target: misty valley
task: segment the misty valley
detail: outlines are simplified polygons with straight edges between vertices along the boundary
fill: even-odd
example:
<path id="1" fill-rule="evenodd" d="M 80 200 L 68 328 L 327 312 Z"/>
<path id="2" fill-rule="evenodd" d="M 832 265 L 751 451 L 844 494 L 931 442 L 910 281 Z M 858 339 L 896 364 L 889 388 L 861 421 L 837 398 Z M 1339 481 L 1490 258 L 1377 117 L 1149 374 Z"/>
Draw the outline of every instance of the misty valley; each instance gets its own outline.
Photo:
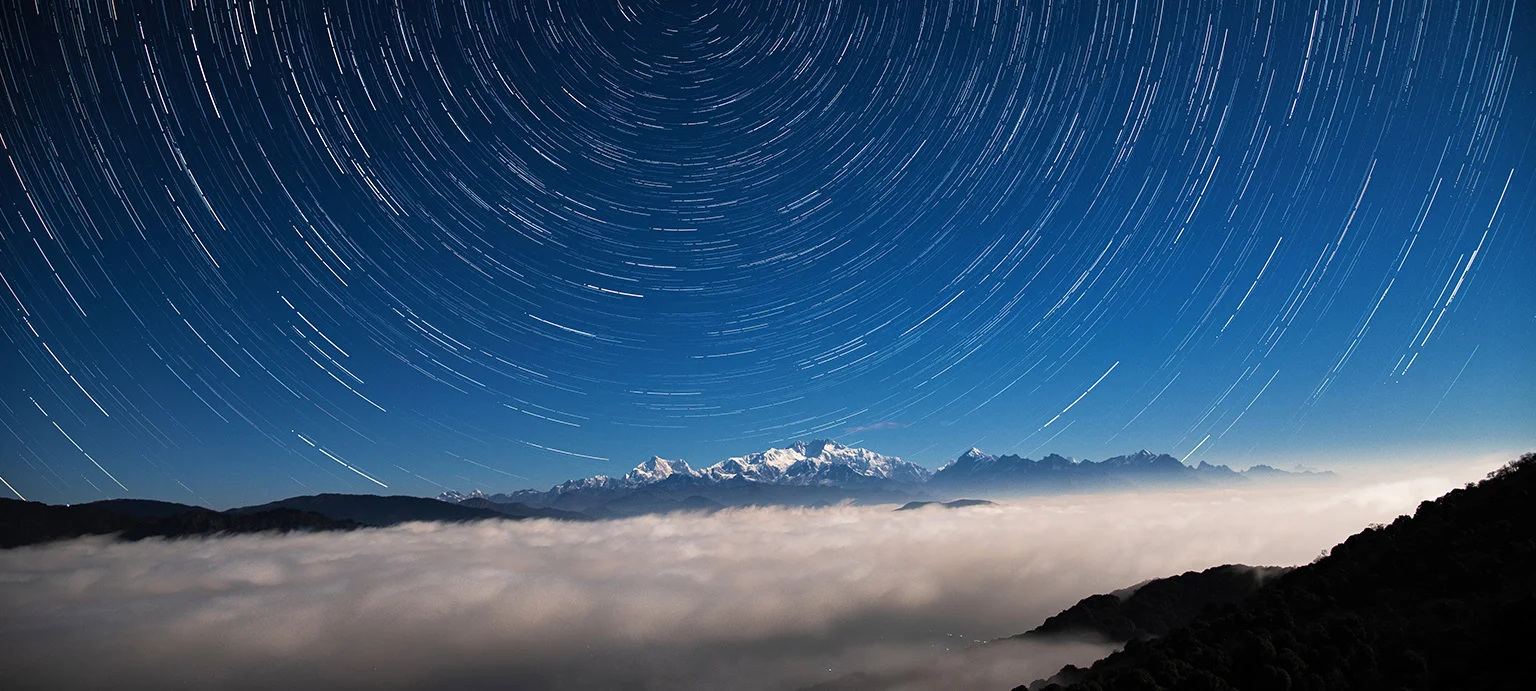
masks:
<path id="1" fill-rule="evenodd" d="M 416 497 L 321 494 L 222 512 L 162 502 L 118 499 L 68 507 L 4 500 L 0 514 L 4 662 L 10 688 L 341 688 L 724 688 L 835 691 L 918 689 L 1442 688 L 1468 676 L 1466 661 L 1520 639 L 1533 603 L 1533 517 L 1536 455 L 1510 464 L 1474 486 L 1469 466 L 1370 479 L 1330 473 L 1234 483 L 1230 469 L 1215 483 L 1195 475 L 1141 485 L 1099 474 L 1143 475 L 1159 456 L 1145 453 L 1098 462 L 1067 461 L 1109 485 L 1059 484 L 956 500 L 927 486 L 947 472 L 901 474 L 893 459 L 832 443 L 800 444 L 715 464 L 736 471 L 718 482 L 728 490 L 742 483 L 787 489 L 725 506 L 730 490 L 699 506 L 648 503 L 665 509 L 604 518 L 552 507 L 564 492 L 622 492 L 711 474 L 653 458 L 625 478 L 566 482 L 528 504 L 533 492 Z M 1480 671 L 1483 688 L 1509 688 L 1495 662 Z M 951 464 L 974 474 L 985 455 L 972 450 Z M 797 485 L 787 478 L 830 475 L 862 480 Z M 872 481 L 895 472 L 906 494 Z M 67 648 L 92 659 L 83 666 L 55 653 Z M 1043 473 L 1054 464 L 1014 459 Z"/>

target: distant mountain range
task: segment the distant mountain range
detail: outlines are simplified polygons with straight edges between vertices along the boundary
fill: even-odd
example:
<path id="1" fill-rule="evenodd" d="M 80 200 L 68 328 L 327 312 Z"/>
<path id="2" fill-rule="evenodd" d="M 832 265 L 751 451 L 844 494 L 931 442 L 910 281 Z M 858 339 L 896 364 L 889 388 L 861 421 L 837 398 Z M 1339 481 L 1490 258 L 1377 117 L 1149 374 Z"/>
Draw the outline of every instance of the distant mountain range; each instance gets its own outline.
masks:
<path id="1" fill-rule="evenodd" d="M 242 533 L 341 530 L 389 526 L 411 521 L 462 521 L 541 518 L 561 520 L 591 520 L 680 511 L 710 511 L 739 506 L 824 506 L 842 503 L 903 505 L 910 510 L 941 502 L 947 509 L 989 503 L 961 496 L 1012 496 L 1049 493 L 1201 485 L 1325 477 L 1332 473 L 1292 473 L 1261 465 L 1240 473 L 1219 465 L 1186 466 L 1173 457 L 1144 451 L 1099 461 L 1077 461 L 1052 454 L 1037 461 L 1012 455 L 991 456 L 974 448 L 932 474 L 914 463 L 828 440 L 817 440 L 732 458 L 696 470 L 683 461 L 653 457 L 621 477 L 598 476 L 564 482 L 546 491 L 522 490 L 507 494 L 445 492 L 437 498 L 335 494 L 304 496 L 224 511 L 161 501 L 122 499 L 64 506 L 0 499 L 0 549 L 85 535 L 115 534 L 124 539 Z"/>
<path id="2" fill-rule="evenodd" d="M 765 505 L 819 506 L 849 501 L 863 505 L 951 499 L 962 495 L 1001 496 L 1235 483 L 1326 477 L 1332 473 L 1289 472 L 1262 465 L 1240 472 L 1223 465 L 1187 466 L 1172 456 L 1144 451 L 1096 462 L 1074 460 L 1054 454 L 1036 461 L 1015 455 L 993 456 L 974 448 L 933 473 L 913 463 L 829 440 L 817 440 L 728 459 L 697 470 L 684 461 L 653 457 L 620 477 L 597 476 L 567 481 L 546 491 L 522 490 L 506 494 L 446 492 L 437 497 L 446 502 L 484 507 L 516 505 L 526 510 L 555 509 L 597 519 L 681 510 L 714 510 L 732 506 Z"/>
<path id="3" fill-rule="evenodd" d="M 919 465 L 824 439 L 732 458 L 696 470 L 683 461 L 653 457 L 621 477 L 597 476 L 563 482 L 547 491 L 523 490 L 507 494 L 445 492 L 437 498 L 455 504 L 487 502 L 492 505 L 518 504 L 535 509 L 553 509 L 595 518 L 611 518 L 683 510 L 712 511 L 728 507 L 763 505 L 821 506 L 850 501 L 865 504 L 902 503 L 925 496 L 920 492 L 931 474 Z"/>
<path id="4" fill-rule="evenodd" d="M 1195 466 L 1186 465 L 1172 456 L 1144 450 L 1099 461 L 1077 460 L 1054 454 L 1035 460 L 1012 455 L 994 456 L 973 448 L 935 473 L 928 484 L 939 491 L 965 490 L 1031 494 L 1144 488 L 1160 485 L 1216 484 L 1237 481 L 1288 479 L 1332 476 L 1332 472 L 1284 471 L 1265 465 L 1258 465 L 1244 471 L 1236 471 L 1225 465 L 1214 465 L 1203 461 Z"/>

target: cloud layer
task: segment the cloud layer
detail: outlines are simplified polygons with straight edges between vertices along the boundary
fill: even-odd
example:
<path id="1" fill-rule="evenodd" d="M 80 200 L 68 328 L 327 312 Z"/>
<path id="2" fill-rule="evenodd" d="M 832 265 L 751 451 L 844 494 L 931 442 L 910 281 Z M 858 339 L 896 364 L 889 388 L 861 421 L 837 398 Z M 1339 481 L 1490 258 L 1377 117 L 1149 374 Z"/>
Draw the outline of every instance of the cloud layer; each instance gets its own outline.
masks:
<path id="1" fill-rule="evenodd" d="M 419 524 L 349 533 L 113 543 L 99 537 L 0 553 L 0 668 L 18 688 L 161 688 L 174 685 L 231 688 L 445 688 L 490 682 L 506 688 L 791 689 L 856 673 L 903 674 L 908 689 L 934 682 L 913 669 L 946 669 L 944 687 L 1004 688 L 1104 654 L 1098 646 L 998 649 L 967 659 L 952 656 L 973 642 L 1024 631 L 1080 598 L 1153 578 L 1224 563 L 1301 564 L 1369 523 L 1385 521 L 1487 469 L 1396 480 L 1281 488 L 1061 497 L 966 509 L 893 512 L 887 507 L 746 510 L 592 523 L 502 522 L 462 525 Z"/>

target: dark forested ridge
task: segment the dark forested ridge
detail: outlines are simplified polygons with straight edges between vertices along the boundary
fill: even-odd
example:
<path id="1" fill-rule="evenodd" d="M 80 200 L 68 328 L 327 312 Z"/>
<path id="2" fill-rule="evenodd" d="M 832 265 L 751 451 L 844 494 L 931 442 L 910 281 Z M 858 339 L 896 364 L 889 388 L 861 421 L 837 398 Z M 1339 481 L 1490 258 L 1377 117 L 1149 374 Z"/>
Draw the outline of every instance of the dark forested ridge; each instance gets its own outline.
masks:
<path id="1" fill-rule="evenodd" d="M 329 517 L 315 512 L 279 508 L 247 513 L 219 512 L 199 507 L 143 500 L 116 500 L 61 506 L 0 498 L 0 548 L 10 548 L 83 536 L 115 534 L 126 541 L 148 538 L 243 533 L 349 530 L 362 526 L 357 522 Z"/>
<path id="2" fill-rule="evenodd" d="M 1353 535 L 1317 561 L 1286 574 L 1243 601 L 1202 614 L 1189 625 L 1154 640 L 1132 640 L 1126 648 L 1084 670 L 1069 667 L 1056 677 L 1030 685 L 1034 689 L 1111 690 L 1207 690 L 1306 691 L 1324 689 L 1527 689 L 1534 677 L 1525 661 L 1536 633 L 1536 456 L 1530 453 L 1479 482 L 1420 505 L 1414 515 Z"/>
<path id="3" fill-rule="evenodd" d="M 456 505 L 432 499 L 399 495 L 391 496 L 323 493 L 316 495 L 293 497 L 261 505 L 231 509 L 228 513 L 249 514 L 278 509 L 287 509 L 312 512 L 338 520 L 346 520 L 373 527 L 384 527 L 412 521 L 429 521 L 460 522 L 482 520 L 523 518 L 487 509 Z"/>
<path id="4" fill-rule="evenodd" d="M 589 519 L 584 516 L 554 510 L 502 505 L 493 509 L 452 504 L 424 497 L 323 494 L 286 499 L 268 504 L 217 511 L 201 507 L 152 500 L 118 499 L 74 505 L 53 505 L 0 498 L 0 549 L 84 536 L 114 534 L 125 540 L 241 533 L 350 530 L 362 527 L 383 527 L 411 521 L 459 522 L 485 520 L 518 520 L 526 518 Z"/>
<path id="5" fill-rule="evenodd" d="M 1051 617 L 1035 629 L 1014 637 L 1020 639 L 1060 637 L 1090 637 L 1119 642 L 1163 636 L 1189 623 L 1207 607 L 1235 603 L 1255 593 L 1267 582 L 1291 570 L 1283 567 L 1253 567 L 1242 565 L 1226 565 L 1150 581 L 1136 587 L 1114 593 L 1094 595 Z"/>
<path id="6" fill-rule="evenodd" d="M 1208 607 L 1235 602 L 1252 594 L 1290 568 L 1226 565 L 1153 580 L 1112 593 L 1091 596 L 1047 619 L 1044 623 L 1026 633 L 992 641 L 957 652 L 958 664 L 983 666 L 996 663 L 997 656 L 1016 649 L 1018 655 L 1038 654 L 1041 648 L 1012 647 L 1028 641 L 1055 645 L 1117 643 L 1163 635 L 1185 625 Z M 931 665 L 880 673 L 856 672 L 802 688 L 799 691 L 893 691 L 914 688 L 945 688 L 949 673 L 941 667 Z"/>

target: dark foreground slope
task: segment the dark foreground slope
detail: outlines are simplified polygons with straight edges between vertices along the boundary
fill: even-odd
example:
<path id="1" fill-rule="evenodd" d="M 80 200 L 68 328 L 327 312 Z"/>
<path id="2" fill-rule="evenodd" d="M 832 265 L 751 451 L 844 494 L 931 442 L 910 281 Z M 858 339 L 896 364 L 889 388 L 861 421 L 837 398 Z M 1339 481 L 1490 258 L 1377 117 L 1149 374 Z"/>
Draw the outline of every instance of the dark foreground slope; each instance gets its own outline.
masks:
<path id="1" fill-rule="evenodd" d="M 1243 565 L 1227 565 L 1153 580 L 1109 594 L 1093 595 L 1060 612 L 1029 632 L 967 648 L 936 664 L 879 673 L 857 672 L 803 688 L 799 691 L 896 691 L 905 689 L 974 688 L 974 684 L 954 683 L 955 670 L 976 669 L 998 664 L 1004 658 L 1060 653 L 1075 646 L 1090 647 L 1100 656 L 1108 646 L 1162 635 L 1185 625 L 1206 609 L 1235 602 L 1251 595 L 1289 569 L 1277 567 L 1254 567 Z"/>
<path id="2" fill-rule="evenodd" d="M 1052 617 L 1031 631 L 1014 637 L 1020 639 L 1044 639 L 1064 637 L 1096 638 L 1116 642 L 1160 637 L 1188 624 L 1209 607 L 1235 603 L 1252 595 L 1266 583 L 1292 569 L 1282 567 L 1253 567 L 1242 565 L 1226 565 L 1149 581 L 1139 586 L 1115 593 L 1090 596 Z"/>
<path id="3" fill-rule="evenodd" d="M 1235 689 L 1303 691 L 1325 689 L 1526 689 L 1536 679 L 1525 659 L 1536 639 L 1536 454 L 1529 454 L 1480 482 L 1420 505 L 1414 515 L 1354 535 L 1315 563 L 1292 571 L 1238 604 L 1209 612 L 1165 637 L 1149 641 L 1136 640 L 1086 671 L 1069 668 L 1053 679 L 1030 686 L 1049 689 L 1058 684 L 1080 691 L 1132 689 Z"/>

